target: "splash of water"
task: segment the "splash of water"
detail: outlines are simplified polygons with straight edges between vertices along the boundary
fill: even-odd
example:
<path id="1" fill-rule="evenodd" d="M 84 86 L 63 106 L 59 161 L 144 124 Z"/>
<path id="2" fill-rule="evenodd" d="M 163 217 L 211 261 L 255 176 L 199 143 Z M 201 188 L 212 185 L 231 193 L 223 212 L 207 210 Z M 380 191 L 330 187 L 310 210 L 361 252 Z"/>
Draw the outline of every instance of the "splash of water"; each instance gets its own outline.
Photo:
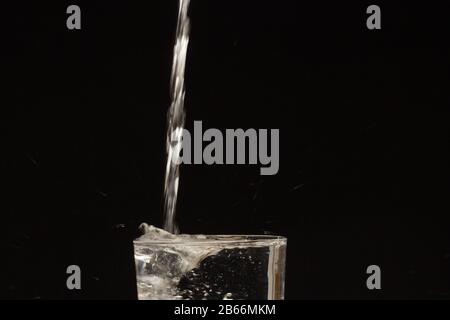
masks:
<path id="1" fill-rule="evenodd" d="M 277 237 L 267 238 L 255 236 L 223 235 L 193 235 L 181 234 L 175 235 L 150 225 L 142 224 L 140 228 L 143 235 L 134 242 L 138 296 L 140 300 L 205 299 L 221 299 L 225 300 L 255 298 L 260 299 L 266 297 L 271 300 L 283 296 L 281 266 L 284 265 L 284 251 L 286 247 L 285 240 Z M 245 275 L 241 268 L 254 275 Z M 256 278 L 263 280 L 266 276 L 268 281 L 255 281 Z M 241 277 L 241 281 L 236 281 L 236 277 Z"/>
<path id="2" fill-rule="evenodd" d="M 189 4 L 190 0 L 179 0 L 178 23 L 177 21 L 176 38 L 174 49 L 170 88 L 171 100 L 171 105 L 168 111 L 166 145 L 167 159 L 164 190 L 164 229 L 171 233 L 178 233 L 178 229 L 175 222 L 175 215 L 179 181 L 179 151 L 181 147 L 183 130 L 185 119 L 184 101 L 185 97 L 185 68 L 189 39 L 190 23 L 188 15 Z"/>

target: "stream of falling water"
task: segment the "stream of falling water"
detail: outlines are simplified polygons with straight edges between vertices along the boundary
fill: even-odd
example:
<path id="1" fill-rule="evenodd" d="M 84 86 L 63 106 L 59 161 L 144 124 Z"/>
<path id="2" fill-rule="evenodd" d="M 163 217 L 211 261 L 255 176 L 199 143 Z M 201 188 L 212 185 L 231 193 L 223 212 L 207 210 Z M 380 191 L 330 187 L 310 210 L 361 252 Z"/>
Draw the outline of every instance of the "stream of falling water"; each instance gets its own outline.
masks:
<path id="1" fill-rule="evenodd" d="M 177 26 L 176 33 L 176 39 L 174 47 L 172 69 L 170 86 L 171 104 L 168 111 L 166 145 L 167 158 L 164 191 L 164 229 L 171 233 L 178 233 L 178 228 L 175 221 L 176 206 L 179 182 L 179 151 L 181 147 L 183 130 L 185 119 L 184 101 L 185 95 L 185 69 L 189 38 L 190 24 L 188 14 L 189 4 L 190 0 L 179 0 L 179 5 Z"/>

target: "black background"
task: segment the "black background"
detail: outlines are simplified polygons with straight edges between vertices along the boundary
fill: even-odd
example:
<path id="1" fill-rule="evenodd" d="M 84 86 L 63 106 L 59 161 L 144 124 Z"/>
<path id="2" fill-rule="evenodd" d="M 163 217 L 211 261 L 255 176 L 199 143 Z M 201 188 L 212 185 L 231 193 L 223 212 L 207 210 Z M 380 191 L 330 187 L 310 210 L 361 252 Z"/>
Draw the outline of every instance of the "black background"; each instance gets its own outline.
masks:
<path id="1" fill-rule="evenodd" d="M 192 28 L 187 68 L 187 127 L 192 130 L 193 120 L 202 120 L 205 128 L 280 128 L 280 170 L 277 176 L 259 176 L 259 166 L 183 166 L 177 215 L 182 233 L 270 233 L 288 236 L 286 299 L 449 298 L 450 270 L 449 202 L 449 145 L 448 114 L 449 62 L 448 19 L 441 3 L 316 1 L 221 1 L 193 0 L 190 11 Z M 169 83 L 177 10 L 176 0 L 139 2 L 82 1 L 50 3 L 33 1 L 2 5 L 1 32 L 1 108 L 0 297 L 11 299 L 136 299 L 132 245 L 139 224 L 144 221 L 161 226 L 166 114 L 169 103 Z M 372 3 L 382 6 L 382 30 L 371 31 L 366 28 L 366 7 Z M 66 7 L 76 3 L 82 8 L 82 31 L 69 31 L 66 27 Z M 382 291 L 366 290 L 366 268 L 373 263 L 382 268 Z M 75 263 L 82 269 L 82 291 L 66 290 L 66 268 Z"/>

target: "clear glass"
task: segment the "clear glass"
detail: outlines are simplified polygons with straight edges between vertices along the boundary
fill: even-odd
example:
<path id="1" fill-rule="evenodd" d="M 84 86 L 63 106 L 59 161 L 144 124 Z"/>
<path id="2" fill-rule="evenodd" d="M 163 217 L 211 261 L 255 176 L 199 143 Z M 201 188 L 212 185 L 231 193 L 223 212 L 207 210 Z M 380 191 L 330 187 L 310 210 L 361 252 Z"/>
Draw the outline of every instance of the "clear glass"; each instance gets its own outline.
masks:
<path id="1" fill-rule="evenodd" d="M 153 240 L 135 240 L 134 245 L 138 299 L 143 300 L 259 300 L 277 300 L 284 299 L 285 266 L 287 238 L 276 236 L 219 235 L 215 236 L 193 236 L 191 238 Z"/>

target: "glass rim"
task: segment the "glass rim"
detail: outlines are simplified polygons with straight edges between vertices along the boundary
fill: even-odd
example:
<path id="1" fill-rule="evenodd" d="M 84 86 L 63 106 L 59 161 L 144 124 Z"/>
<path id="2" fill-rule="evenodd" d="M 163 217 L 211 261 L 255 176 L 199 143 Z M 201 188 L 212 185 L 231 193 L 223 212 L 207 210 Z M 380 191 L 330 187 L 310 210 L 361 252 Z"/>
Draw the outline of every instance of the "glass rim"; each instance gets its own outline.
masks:
<path id="1" fill-rule="evenodd" d="M 147 245 L 164 245 L 187 246 L 222 245 L 248 245 L 269 246 L 275 244 L 287 244 L 287 237 L 274 235 L 200 235 L 206 238 L 193 238 L 163 239 L 135 239 L 133 242 L 134 245 L 146 246 Z"/>

